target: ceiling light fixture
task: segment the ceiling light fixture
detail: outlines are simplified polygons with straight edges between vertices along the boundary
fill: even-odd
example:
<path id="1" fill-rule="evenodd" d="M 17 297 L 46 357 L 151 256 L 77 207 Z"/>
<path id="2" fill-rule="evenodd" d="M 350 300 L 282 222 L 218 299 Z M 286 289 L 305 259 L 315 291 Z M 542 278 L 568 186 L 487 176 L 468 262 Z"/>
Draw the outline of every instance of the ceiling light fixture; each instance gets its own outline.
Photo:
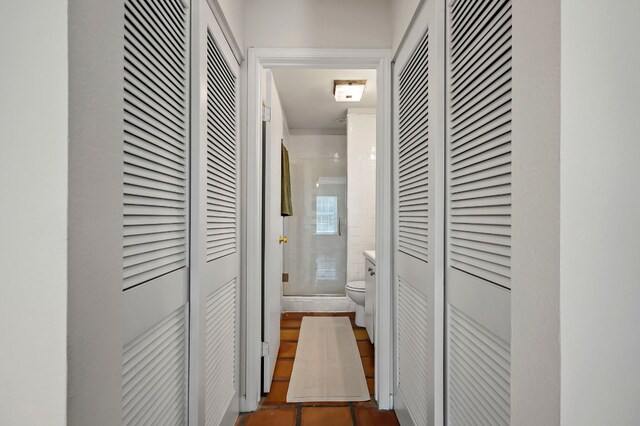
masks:
<path id="1" fill-rule="evenodd" d="M 359 102 L 363 94 L 366 84 L 367 80 L 334 80 L 334 87 L 333 92 L 336 102 Z"/>

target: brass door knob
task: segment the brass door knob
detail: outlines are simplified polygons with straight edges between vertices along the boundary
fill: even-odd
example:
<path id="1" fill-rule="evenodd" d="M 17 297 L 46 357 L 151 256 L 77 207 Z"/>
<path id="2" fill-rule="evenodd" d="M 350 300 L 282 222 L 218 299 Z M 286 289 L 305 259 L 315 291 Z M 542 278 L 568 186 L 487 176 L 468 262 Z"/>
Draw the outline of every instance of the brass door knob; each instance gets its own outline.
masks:
<path id="1" fill-rule="evenodd" d="M 288 243 L 288 238 L 286 237 L 280 236 L 279 239 L 279 243 L 281 244 L 286 243 L 284 244 Z"/>

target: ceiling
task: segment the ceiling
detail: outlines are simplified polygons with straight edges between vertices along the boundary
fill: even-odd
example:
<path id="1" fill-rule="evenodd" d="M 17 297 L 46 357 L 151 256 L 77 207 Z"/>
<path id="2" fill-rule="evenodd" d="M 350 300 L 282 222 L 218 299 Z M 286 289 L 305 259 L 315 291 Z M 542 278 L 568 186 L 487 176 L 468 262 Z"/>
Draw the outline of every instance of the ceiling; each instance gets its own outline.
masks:
<path id="1" fill-rule="evenodd" d="M 347 108 L 376 108 L 376 70 L 307 69 L 273 69 L 272 73 L 290 130 L 310 130 L 322 133 L 346 133 L 346 123 L 337 123 L 337 119 L 346 117 Z M 361 102 L 336 102 L 333 95 L 333 80 L 355 80 L 368 80 Z"/>

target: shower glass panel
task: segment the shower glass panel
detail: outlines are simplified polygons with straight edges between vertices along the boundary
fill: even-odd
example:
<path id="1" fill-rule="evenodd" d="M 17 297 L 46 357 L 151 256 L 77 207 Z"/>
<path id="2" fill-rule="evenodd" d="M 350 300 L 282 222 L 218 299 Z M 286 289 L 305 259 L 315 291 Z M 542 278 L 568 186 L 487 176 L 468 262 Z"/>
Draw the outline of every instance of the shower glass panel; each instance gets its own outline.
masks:
<path id="1" fill-rule="evenodd" d="M 284 296 L 312 296 L 345 295 L 347 248 L 346 222 L 347 212 L 347 176 L 346 143 L 324 145 L 323 149 L 306 150 L 296 146 L 296 138 L 292 138 L 289 150 L 293 216 L 284 218 L 284 230 L 289 242 L 284 246 L 284 272 L 288 274 L 288 282 L 284 282 Z"/>

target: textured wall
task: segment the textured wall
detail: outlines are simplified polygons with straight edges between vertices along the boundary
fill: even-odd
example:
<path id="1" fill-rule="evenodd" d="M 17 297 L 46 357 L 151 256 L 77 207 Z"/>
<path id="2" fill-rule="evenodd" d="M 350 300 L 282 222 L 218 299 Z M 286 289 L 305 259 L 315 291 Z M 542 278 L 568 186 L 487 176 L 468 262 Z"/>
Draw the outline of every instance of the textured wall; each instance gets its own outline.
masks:
<path id="1" fill-rule="evenodd" d="M 0 338 L 4 344 L 0 362 L 0 425 L 66 425 L 67 244 L 68 80 L 68 66 L 67 1 L 38 1 L 27 2 L 4 1 L 0 3 L 0 49 L 3 53 L 0 89 L 0 213 L 0 265 L 2 272 L 0 288 Z"/>
<path id="2" fill-rule="evenodd" d="M 390 0 L 245 0 L 244 42 L 246 47 L 362 48 L 387 48 L 391 47 Z"/>
<path id="3" fill-rule="evenodd" d="M 561 256 L 562 416 L 562 425 L 623 425 L 640 424 L 640 310 L 637 305 L 640 298 L 640 193 L 640 141 L 640 50 L 637 45 L 640 38 L 640 3 L 636 0 L 619 0 L 614 7 L 604 2 L 592 0 L 562 0 L 562 70 L 561 227 L 562 231 Z"/>
<path id="4" fill-rule="evenodd" d="M 398 48 L 417 9 L 421 2 L 421 0 L 391 0 L 391 8 L 392 42 L 391 47 L 394 54 Z"/>

